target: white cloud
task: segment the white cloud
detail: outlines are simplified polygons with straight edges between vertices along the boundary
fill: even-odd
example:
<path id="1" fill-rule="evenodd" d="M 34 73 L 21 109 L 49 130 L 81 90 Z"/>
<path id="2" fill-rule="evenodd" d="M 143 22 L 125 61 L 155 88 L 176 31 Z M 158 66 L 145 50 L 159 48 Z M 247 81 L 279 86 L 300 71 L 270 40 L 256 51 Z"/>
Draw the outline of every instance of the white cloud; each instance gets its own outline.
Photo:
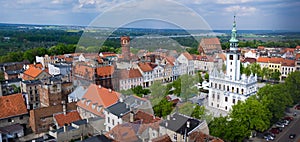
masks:
<path id="1" fill-rule="evenodd" d="M 234 13 L 238 15 L 236 16 L 246 16 L 254 14 L 257 10 L 255 7 L 251 7 L 241 6 L 235 5 L 237 6 L 230 6 L 226 8 L 225 9 L 226 12 L 234 12 Z"/>
<path id="2" fill-rule="evenodd" d="M 254 1 L 255 0 L 216 0 L 216 3 L 221 4 L 237 4 L 249 2 Z"/>

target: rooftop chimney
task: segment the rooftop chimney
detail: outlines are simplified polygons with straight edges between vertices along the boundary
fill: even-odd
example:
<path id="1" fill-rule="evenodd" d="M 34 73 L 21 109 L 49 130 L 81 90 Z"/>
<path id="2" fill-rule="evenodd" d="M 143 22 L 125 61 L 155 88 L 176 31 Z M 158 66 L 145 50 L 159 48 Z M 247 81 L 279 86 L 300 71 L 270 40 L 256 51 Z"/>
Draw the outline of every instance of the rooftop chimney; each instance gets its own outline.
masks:
<path id="1" fill-rule="evenodd" d="M 67 132 L 67 129 L 68 125 L 66 124 L 64 124 L 63 128 L 64 132 Z"/>

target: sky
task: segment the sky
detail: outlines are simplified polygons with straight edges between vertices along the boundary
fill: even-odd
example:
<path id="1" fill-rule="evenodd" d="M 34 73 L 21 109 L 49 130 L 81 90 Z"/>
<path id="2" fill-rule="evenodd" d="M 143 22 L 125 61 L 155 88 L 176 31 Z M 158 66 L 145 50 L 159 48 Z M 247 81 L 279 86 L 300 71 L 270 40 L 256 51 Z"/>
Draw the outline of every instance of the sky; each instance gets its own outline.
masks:
<path id="1" fill-rule="evenodd" d="M 298 0 L 0 0 L 0 23 L 29 24 L 56 25 L 92 25 L 108 27 L 113 26 L 122 27 L 153 28 L 188 28 L 195 29 L 200 28 L 218 30 L 228 30 L 232 27 L 233 15 L 236 15 L 237 28 L 243 30 L 300 30 L 300 1 Z"/>

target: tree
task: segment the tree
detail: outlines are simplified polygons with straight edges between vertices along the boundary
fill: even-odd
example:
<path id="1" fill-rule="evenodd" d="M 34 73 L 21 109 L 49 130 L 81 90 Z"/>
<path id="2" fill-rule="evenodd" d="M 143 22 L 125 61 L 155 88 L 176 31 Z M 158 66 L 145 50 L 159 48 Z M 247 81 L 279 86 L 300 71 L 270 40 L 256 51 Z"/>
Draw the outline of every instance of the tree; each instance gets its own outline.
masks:
<path id="1" fill-rule="evenodd" d="M 261 69 L 260 64 L 256 63 L 252 63 L 254 64 L 250 64 L 250 67 L 251 73 L 255 74 L 259 74 L 259 73 Z"/>
<path id="2" fill-rule="evenodd" d="M 132 90 L 133 89 L 130 89 L 126 90 L 121 90 L 120 93 L 126 95 L 133 95 L 134 94 Z"/>
<path id="3" fill-rule="evenodd" d="M 259 77 L 260 75 L 262 78 L 263 81 L 265 76 L 268 80 L 269 76 L 269 69 L 266 67 L 265 67 L 261 69 Z"/>
<path id="4" fill-rule="evenodd" d="M 243 71 L 246 76 L 250 76 L 251 74 L 251 70 L 249 64 L 247 67 L 243 69 Z"/>
<path id="5" fill-rule="evenodd" d="M 258 93 L 257 94 L 259 98 L 259 101 L 266 106 L 271 113 L 272 114 L 272 118 L 271 121 L 274 122 L 278 121 L 280 118 L 284 116 L 285 108 L 286 108 L 292 104 L 292 98 L 290 94 L 288 94 L 283 84 L 277 84 L 277 85 L 270 86 L 272 85 L 267 85 L 259 89 Z"/>
<path id="6" fill-rule="evenodd" d="M 165 85 L 161 85 L 163 84 L 159 81 L 155 81 L 150 87 L 151 94 L 151 98 L 158 98 L 165 97 L 167 92 L 167 87 Z"/>
<path id="7" fill-rule="evenodd" d="M 256 130 L 262 132 L 269 128 L 270 124 L 271 113 L 266 106 L 259 101 L 256 97 L 256 95 L 252 96 L 250 96 L 247 100 L 243 102 L 239 101 L 238 104 L 237 104 L 232 107 L 232 111 L 230 114 L 231 119 L 238 123 L 237 127 L 246 127 L 249 131 L 254 130 Z"/>
<path id="8" fill-rule="evenodd" d="M 294 104 L 299 103 L 300 99 L 300 73 L 299 71 L 295 71 L 290 74 L 289 75 L 285 80 L 284 87 L 286 92 L 291 95 L 292 99 Z"/>
<path id="9" fill-rule="evenodd" d="M 184 101 L 187 101 L 189 97 L 191 97 L 193 95 L 198 93 L 198 90 L 196 86 L 194 85 L 197 83 L 197 79 L 195 78 L 198 76 L 193 76 L 185 74 L 183 75 L 181 75 L 180 78 L 181 82 L 179 83 L 181 83 L 180 87 L 181 92 L 180 90 L 180 97 L 184 99 Z M 180 88 L 174 88 L 176 89 L 174 90 L 178 89 Z M 176 92 L 178 92 L 177 90 Z"/>
<path id="10" fill-rule="evenodd" d="M 274 81 L 279 81 L 280 79 L 281 73 L 277 70 L 276 70 L 272 72 L 271 75 L 271 79 L 276 80 Z"/>
<path id="11" fill-rule="evenodd" d="M 209 78 L 209 74 L 207 72 L 204 77 L 206 81 L 207 80 L 208 82 Z"/>
<path id="12" fill-rule="evenodd" d="M 153 107 L 153 109 L 155 116 L 162 117 L 164 117 L 168 115 L 172 112 L 173 108 L 172 105 L 173 107 L 173 103 L 168 101 L 166 98 L 163 98 L 158 104 Z"/>
<path id="13" fill-rule="evenodd" d="M 201 72 L 196 73 L 198 74 L 199 82 L 199 83 L 203 84 L 201 83 L 205 80 L 203 80 Z"/>
<path id="14" fill-rule="evenodd" d="M 205 107 L 203 106 L 196 105 L 196 106 L 191 115 L 193 117 L 199 119 L 203 119 L 203 117 L 205 113 Z"/>
<path id="15" fill-rule="evenodd" d="M 140 97 L 142 97 L 143 95 L 147 95 L 151 92 L 150 91 L 149 89 L 143 89 L 142 86 L 137 86 L 131 89 L 133 93 Z"/>

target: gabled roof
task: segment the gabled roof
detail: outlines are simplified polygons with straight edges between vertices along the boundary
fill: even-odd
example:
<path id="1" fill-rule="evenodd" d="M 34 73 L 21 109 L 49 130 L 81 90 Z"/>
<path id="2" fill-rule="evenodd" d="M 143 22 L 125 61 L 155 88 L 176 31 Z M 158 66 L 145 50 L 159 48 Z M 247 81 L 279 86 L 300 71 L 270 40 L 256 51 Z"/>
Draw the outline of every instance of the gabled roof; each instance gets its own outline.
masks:
<path id="1" fill-rule="evenodd" d="M 4 119 L 10 117 L 17 116 L 25 114 L 29 113 L 28 112 L 25 103 L 25 101 L 22 95 L 23 94 L 12 94 L 14 95 L 2 96 L 0 98 L 0 119 Z"/>
<path id="2" fill-rule="evenodd" d="M 112 66 L 104 66 L 102 67 L 98 67 L 97 70 L 97 75 L 102 76 L 111 76 L 114 72 L 114 67 Z"/>
<path id="3" fill-rule="evenodd" d="M 189 60 L 193 60 L 193 56 L 191 56 L 188 52 L 184 52 L 183 54 L 182 52 L 183 56 L 184 56 Z"/>
<path id="4" fill-rule="evenodd" d="M 140 110 L 136 112 L 134 116 L 134 120 L 136 121 L 141 120 L 143 124 L 153 123 L 161 121 L 160 120 L 160 118 L 156 117 L 153 115 L 149 113 L 142 111 L 141 112 Z"/>
<path id="5" fill-rule="evenodd" d="M 130 112 L 130 110 L 129 105 L 128 105 L 123 102 L 117 102 L 117 103 L 110 106 L 106 109 L 107 111 L 119 117 L 121 117 Z"/>
<path id="6" fill-rule="evenodd" d="M 224 142 L 222 139 L 211 136 L 204 133 L 200 131 L 194 131 L 196 132 L 192 132 L 189 137 L 191 141 L 198 142 L 203 142 L 207 141 L 212 142 Z"/>
<path id="7" fill-rule="evenodd" d="M 184 134 L 186 130 L 187 133 L 193 132 L 192 131 L 202 123 L 201 121 L 193 118 L 188 117 L 178 113 L 173 113 L 169 120 L 168 119 L 161 122 L 160 125 L 161 126 L 166 128 L 172 131 L 177 133 Z M 187 127 L 187 123 L 189 123 L 189 127 Z"/>
<path id="8" fill-rule="evenodd" d="M 153 69 L 158 65 L 147 62 L 139 62 L 138 65 L 140 69 L 144 72 L 149 72 L 153 70 Z"/>
<path id="9" fill-rule="evenodd" d="M 83 96 L 81 100 L 82 101 L 77 102 L 77 105 L 82 108 L 93 113 L 98 115 L 101 116 L 103 115 L 102 110 L 98 110 L 97 107 L 102 107 L 106 108 L 118 102 L 120 95 L 119 93 L 103 87 L 99 86 L 98 86 L 95 84 L 91 84 L 88 88 L 86 92 Z"/>
<path id="10" fill-rule="evenodd" d="M 201 41 L 202 42 L 205 44 L 210 45 L 215 45 L 213 44 L 220 45 L 221 44 L 219 39 L 217 38 L 202 38 Z"/>
<path id="11" fill-rule="evenodd" d="M 65 126 L 63 125 L 65 124 L 69 124 L 76 121 L 81 120 L 81 118 L 78 112 L 76 111 L 70 111 L 72 112 L 67 112 L 66 115 L 64 113 L 56 114 L 54 115 L 54 119 L 55 119 L 59 127 Z"/>
<path id="12" fill-rule="evenodd" d="M 122 142 L 133 142 L 142 141 L 138 138 L 137 133 L 140 127 L 140 124 L 132 123 L 123 123 L 125 124 L 120 124 L 114 127 L 113 129 L 106 133 L 106 136 L 109 138 L 111 138 L 111 136 L 114 140 Z"/>
<path id="13" fill-rule="evenodd" d="M 130 70 L 126 69 L 122 69 L 121 68 L 120 73 L 118 77 L 120 79 L 125 79 L 134 78 L 138 78 L 142 77 L 142 75 L 138 69 L 128 69 Z"/>
<path id="14" fill-rule="evenodd" d="M 273 58 L 263 57 L 259 57 L 257 60 L 257 62 L 261 62 L 268 63 L 268 62 L 273 63 L 278 63 L 279 64 L 280 63 L 285 59 L 281 58 Z"/>
<path id="15" fill-rule="evenodd" d="M 30 67 L 23 73 L 33 78 L 35 78 L 39 76 L 39 75 L 44 71 L 40 69 L 35 67 Z"/>

